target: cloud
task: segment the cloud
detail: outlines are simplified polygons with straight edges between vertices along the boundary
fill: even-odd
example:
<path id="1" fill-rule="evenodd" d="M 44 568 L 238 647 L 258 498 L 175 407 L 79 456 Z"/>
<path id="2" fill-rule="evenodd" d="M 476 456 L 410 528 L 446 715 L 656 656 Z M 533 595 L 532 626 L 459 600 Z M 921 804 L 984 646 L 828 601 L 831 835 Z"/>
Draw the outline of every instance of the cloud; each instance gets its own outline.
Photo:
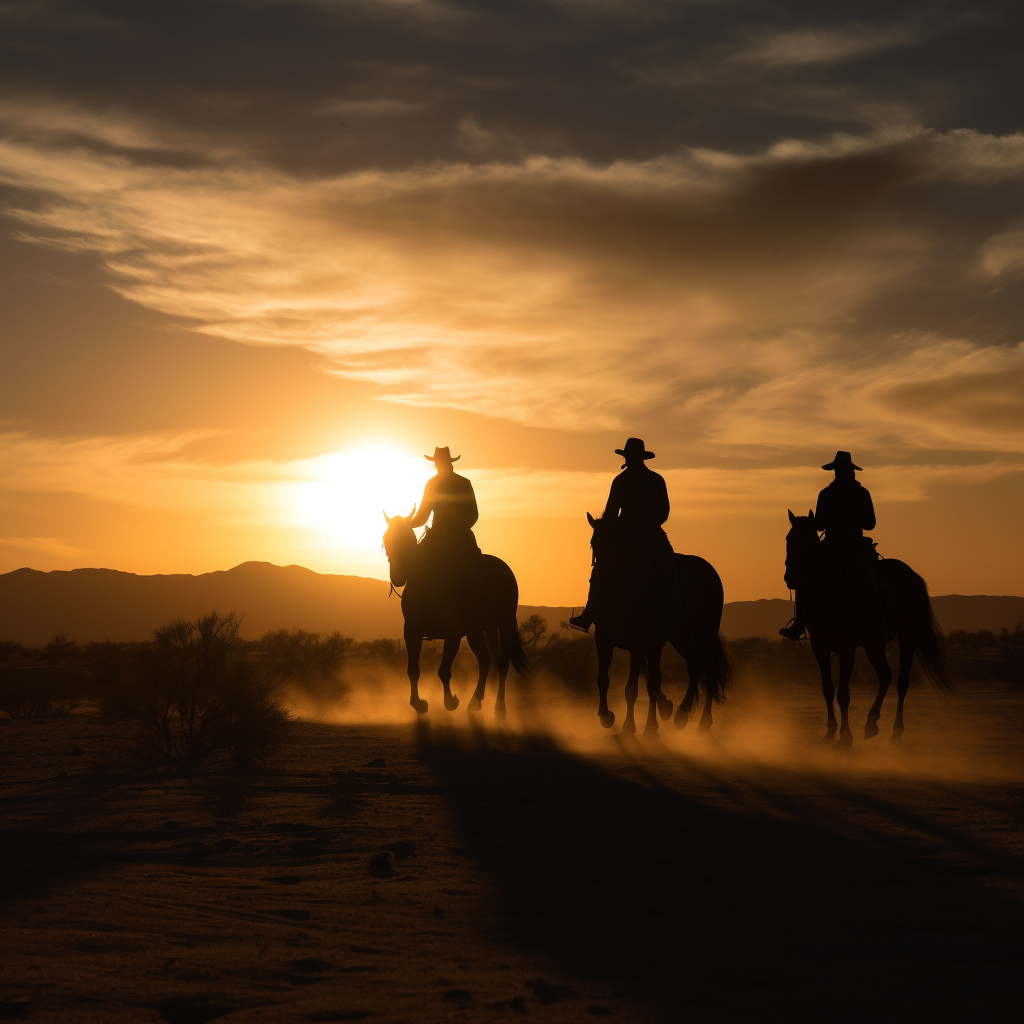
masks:
<path id="1" fill-rule="evenodd" d="M 736 61 L 773 67 L 843 62 L 872 55 L 884 50 L 911 45 L 919 40 L 921 34 L 909 25 L 878 28 L 856 24 L 842 27 L 819 29 L 801 29 L 774 33 L 752 43 L 733 57 Z"/>
<path id="2" fill-rule="evenodd" d="M 51 133 L 66 129 L 65 113 L 34 105 L 18 114 L 26 137 L 0 143 L 0 177 L 27 198 L 7 209 L 24 224 L 23 237 L 51 246 L 98 254 L 120 293 L 155 310 L 187 318 L 209 333 L 248 343 L 301 345 L 330 358 L 336 373 L 382 384 L 393 401 L 451 407 L 553 427 L 620 429 L 653 411 L 700 441 L 722 444 L 800 445 L 807 437 L 840 436 L 868 446 L 903 431 L 909 444 L 1017 450 L 1021 439 L 1010 415 L 986 415 L 983 379 L 995 385 L 1019 365 L 1020 349 L 991 344 L 993 329 L 1021 338 L 1021 321 L 983 322 L 985 277 L 1013 266 L 1014 229 L 997 221 L 981 236 L 974 222 L 952 223 L 932 197 L 1022 180 L 1024 136 L 918 130 L 779 142 L 754 155 L 703 149 L 641 161 L 617 160 L 604 166 L 573 158 L 535 157 L 515 162 L 441 163 L 401 170 L 301 178 L 223 156 L 212 166 L 145 166 L 122 155 L 57 145 Z M 961 304 L 942 329 L 923 319 L 911 329 L 882 307 L 934 290 L 941 281 L 941 302 Z M 955 387 L 962 374 L 972 379 L 974 399 L 959 402 L 953 415 L 927 396 Z M 153 140 L 141 127 L 106 127 L 81 124 L 104 138 L 149 145 Z M 970 308 L 975 336 L 949 329 Z"/>
<path id="3" fill-rule="evenodd" d="M 44 537 L 0 537 L 0 545 L 54 555 L 62 558 L 75 559 L 90 553 L 86 550 L 76 547 L 68 543 L 64 538 Z"/>

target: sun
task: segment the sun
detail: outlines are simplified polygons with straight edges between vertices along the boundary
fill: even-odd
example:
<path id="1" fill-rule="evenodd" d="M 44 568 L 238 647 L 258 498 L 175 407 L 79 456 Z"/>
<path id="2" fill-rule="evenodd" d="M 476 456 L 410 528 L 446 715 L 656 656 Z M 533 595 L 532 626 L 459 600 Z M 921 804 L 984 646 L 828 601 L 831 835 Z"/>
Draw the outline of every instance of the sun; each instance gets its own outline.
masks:
<path id="1" fill-rule="evenodd" d="M 379 549 L 386 525 L 382 513 L 406 515 L 420 500 L 424 485 L 434 472 L 432 464 L 425 459 L 386 445 L 365 445 L 347 452 L 332 453 L 313 460 L 310 465 L 314 479 L 294 485 L 292 492 L 293 518 L 297 525 L 320 531 L 326 543 L 333 547 L 366 551 Z"/>

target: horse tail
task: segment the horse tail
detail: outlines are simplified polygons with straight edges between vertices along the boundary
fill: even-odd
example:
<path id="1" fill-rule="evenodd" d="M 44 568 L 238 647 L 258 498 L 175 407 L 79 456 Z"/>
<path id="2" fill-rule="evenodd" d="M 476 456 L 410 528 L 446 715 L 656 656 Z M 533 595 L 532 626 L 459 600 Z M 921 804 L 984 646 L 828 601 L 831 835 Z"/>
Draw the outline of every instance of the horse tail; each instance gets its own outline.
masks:
<path id="1" fill-rule="evenodd" d="M 925 581 L 920 575 L 912 572 L 911 586 L 914 608 L 913 636 L 918 657 L 927 676 L 940 693 L 955 695 L 957 691 L 953 681 L 951 668 L 946 655 L 944 635 L 934 615 Z"/>
<path id="2" fill-rule="evenodd" d="M 699 684 L 703 686 L 706 699 L 721 704 L 725 698 L 724 692 L 732 678 L 731 667 L 720 636 L 720 627 L 724 604 L 724 590 L 720 576 L 713 566 L 702 557 L 676 554 L 676 564 L 682 589 L 690 594 L 694 615 L 694 634 L 692 638 L 700 658 L 700 673 Z"/>
<path id="3" fill-rule="evenodd" d="M 510 619 L 506 619 L 499 627 L 499 637 L 502 650 L 508 653 L 512 667 L 525 679 L 533 675 L 526 652 L 524 648 L 515 615 Z"/>
<path id="4" fill-rule="evenodd" d="M 702 673 L 706 699 L 721 704 L 725 698 L 724 692 L 732 678 L 731 666 L 717 630 L 712 636 L 704 640 L 701 656 Z"/>
<path id="5" fill-rule="evenodd" d="M 518 602 L 518 583 L 512 570 L 505 562 L 495 556 L 483 555 L 482 558 L 490 578 L 498 627 L 500 652 L 508 654 L 512 667 L 524 678 L 530 678 L 532 672 L 526 652 L 523 646 L 517 620 Z"/>

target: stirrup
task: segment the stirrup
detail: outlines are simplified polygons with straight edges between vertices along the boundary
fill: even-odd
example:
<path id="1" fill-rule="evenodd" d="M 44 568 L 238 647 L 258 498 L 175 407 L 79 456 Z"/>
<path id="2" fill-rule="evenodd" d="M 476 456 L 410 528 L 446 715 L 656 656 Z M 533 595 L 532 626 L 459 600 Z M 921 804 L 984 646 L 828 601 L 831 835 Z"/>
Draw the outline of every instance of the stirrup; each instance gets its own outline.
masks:
<path id="1" fill-rule="evenodd" d="M 780 635 L 794 642 L 799 641 L 804 635 L 804 629 L 796 624 L 795 617 L 784 627 L 778 630 Z"/>
<path id="2" fill-rule="evenodd" d="M 589 634 L 590 627 L 593 623 L 587 622 L 584 616 L 581 614 L 577 616 L 573 616 L 568 619 L 568 623 L 570 627 Z"/>

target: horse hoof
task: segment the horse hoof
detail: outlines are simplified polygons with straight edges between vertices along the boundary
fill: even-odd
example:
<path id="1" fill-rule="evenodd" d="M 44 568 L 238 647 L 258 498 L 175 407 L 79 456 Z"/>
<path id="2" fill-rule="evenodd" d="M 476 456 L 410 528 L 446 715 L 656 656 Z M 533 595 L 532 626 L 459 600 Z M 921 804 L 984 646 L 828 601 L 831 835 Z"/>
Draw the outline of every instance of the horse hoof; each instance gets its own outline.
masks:
<path id="1" fill-rule="evenodd" d="M 700 721 L 698 728 L 699 732 L 704 735 L 711 735 L 711 723 Z"/>
<path id="2" fill-rule="evenodd" d="M 877 725 L 874 721 L 870 720 L 865 724 L 864 731 L 864 739 L 868 740 L 878 735 L 879 730 Z"/>
<path id="3" fill-rule="evenodd" d="M 834 745 L 836 741 L 836 735 L 835 730 L 831 729 L 830 728 L 820 742 L 824 745 Z"/>
<path id="4" fill-rule="evenodd" d="M 410 705 L 415 709 L 418 714 L 423 715 L 427 713 L 429 705 L 425 699 L 418 699 L 416 700 L 411 700 Z"/>
<path id="5" fill-rule="evenodd" d="M 480 698 L 474 696 L 471 700 L 468 706 L 468 710 L 471 712 L 477 712 L 481 710 L 482 706 L 482 702 Z M 456 707 L 457 705 L 457 697 L 456 699 Z"/>
<path id="6" fill-rule="evenodd" d="M 622 731 L 625 734 L 635 734 L 636 730 L 635 724 L 627 722 L 623 724 Z"/>
<path id="7" fill-rule="evenodd" d="M 680 708 L 677 712 L 674 721 L 675 728 L 678 730 L 683 730 L 688 726 L 689 713 Z"/>
<path id="8" fill-rule="evenodd" d="M 506 715 L 506 709 L 504 703 L 500 704 L 496 704 L 494 709 L 494 713 L 495 717 L 500 718 L 504 718 Z"/>
<path id="9" fill-rule="evenodd" d="M 656 722 L 656 723 L 645 725 L 644 736 L 650 736 L 657 737 L 659 732 L 659 728 Z"/>
<path id="10" fill-rule="evenodd" d="M 602 726 L 607 729 L 612 727 L 615 721 L 614 713 L 607 711 L 598 715 Z"/>
<path id="11" fill-rule="evenodd" d="M 851 748 L 853 744 L 852 733 L 840 734 L 839 742 L 839 746 L 845 748 Z"/>
<path id="12" fill-rule="evenodd" d="M 901 746 L 904 745 L 903 735 L 894 733 L 890 738 L 889 743 L 891 745 Z"/>
<path id="13" fill-rule="evenodd" d="M 662 697 L 657 700 L 657 709 L 660 716 L 663 721 L 668 719 L 672 714 L 674 705 L 670 699 Z"/>
<path id="14" fill-rule="evenodd" d="M 444 701 L 445 709 L 450 712 L 456 710 L 459 706 L 460 702 L 458 696 L 451 694 L 445 696 Z"/>

